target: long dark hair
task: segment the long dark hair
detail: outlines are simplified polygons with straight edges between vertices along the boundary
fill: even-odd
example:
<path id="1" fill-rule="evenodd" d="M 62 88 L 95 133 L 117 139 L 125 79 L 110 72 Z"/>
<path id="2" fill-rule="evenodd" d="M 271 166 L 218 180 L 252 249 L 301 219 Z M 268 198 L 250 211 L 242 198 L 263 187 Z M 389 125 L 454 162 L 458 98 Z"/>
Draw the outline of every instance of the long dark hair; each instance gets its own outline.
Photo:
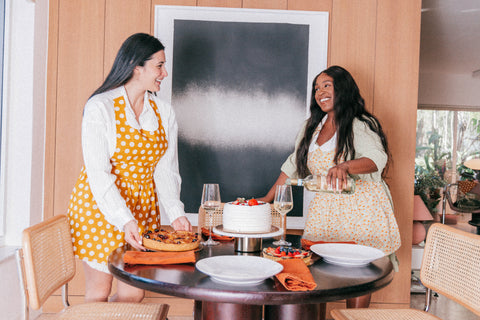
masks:
<path id="1" fill-rule="evenodd" d="M 390 153 L 385 135 L 378 119 L 366 110 L 364 100 L 360 94 L 358 86 L 350 73 L 345 69 L 339 66 L 332 66 L 317 75 L 313 81 L 312 86 L 310 109 L 311 116 L 307 121 L 305 132 L 296 154 L 296 160 L 297 172 L 300 177 L 304 177 L 309 174 L 307 163 L 308 152 L 312 137 L 315 130 L 326 114 L 317 103 L 315 99 L 315 84 L 317 79 L 321 74 L 325 74 L 329 76 L 333 79 L 334 93 L 335 97 L 334 102 L 335 124 L 337 129 L 337 137 L 336 150 L 333 163 L 338 164 L 342 159 L 355 159 L 354 136 L 352 128 L 355 117 L 369 126 L 368 127 L 380 137 L 383 147 L 388 156 L 390 157 Z"/>
<path id="2" fill-rule="evenodd" d="M 142 33 L 136 33 L 127 38 L 122 45 L 118 52 L 111 69 L 108 75 L 103 83 L 91 96 L 116 88 L 125 84 L 132 78 L 133 74 L 134 68 L 138 66 L 144 66 L 145 62 L 151 59 L 152 55 L 157 52 L 165 49 L 164 45 L 156 38 L 148 34 Z"/>

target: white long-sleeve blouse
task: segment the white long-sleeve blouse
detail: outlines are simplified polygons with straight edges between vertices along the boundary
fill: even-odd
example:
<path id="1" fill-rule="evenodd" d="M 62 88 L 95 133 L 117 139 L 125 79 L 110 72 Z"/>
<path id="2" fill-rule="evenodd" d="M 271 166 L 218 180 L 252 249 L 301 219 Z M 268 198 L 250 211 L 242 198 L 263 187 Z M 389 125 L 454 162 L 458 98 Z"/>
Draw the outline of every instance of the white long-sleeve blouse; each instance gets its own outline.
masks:
<path id="1" fill-rule="evenodd" d="M 168 143 L 168 148 L 156 166 L 153 176 L 157 194 L 160 204 L 171 221 L 185 215 L 184 206 L 180 199 L 181 178 L 179 172 L 178 163 L 177 140 L 178 128 L 174 111 L 170 105 L 149 92 L 145 93 L 143 110 L 137 123 L 134 112 L 130 105 L 124 86 L 94 96 L 89 99 L 85 106 L 82 123 L 82 146 L 84 163 L 90 187 L 99 209 L 104 215 L 107 221 L 122 231 L 126 223 L 134 219 L 124 200 L 115 184 L 116 176 L 111 173 L 112 166 L 110 160 L 116 150 L 116 125 L 113 99 L 123 96 L 126 103 L 125 113 L 126 117 L 126 123 L 133 128 L 154 131 L 158 128 L 159 124 L 157 117 L 148 100 L 154 100 L 158 108 Z"/>

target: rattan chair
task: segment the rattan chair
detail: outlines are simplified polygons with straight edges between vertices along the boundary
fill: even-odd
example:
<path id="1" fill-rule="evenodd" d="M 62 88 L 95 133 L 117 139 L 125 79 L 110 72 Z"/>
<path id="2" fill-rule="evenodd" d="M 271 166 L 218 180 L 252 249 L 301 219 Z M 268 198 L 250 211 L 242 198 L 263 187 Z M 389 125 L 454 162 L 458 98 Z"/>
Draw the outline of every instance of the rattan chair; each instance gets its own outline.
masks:
<path id="1" fill-rule="evenodd" d="M 420 280 L 424 286 L 456 302 L 480 316 L 480 236 L 445 225 L 437 223 L 430 227 L 427 236 L 420 273 Z M 359 320 L 363 319 L 373 320 L 380 319 L 384 320 L 393 319 L 397 320 L 408 319 L 441 319 L 424 311 L 412 309 L 337 309 L 330 312 L 335 320 Z"/>
<path id="2" fill-rule="evenodd" d="M 75 276 L 75 260 L 68 221 L 66 215 L 59 215 L 23 230 L 22 248 L 17 251 L 17 258 L 21 283 L 24 289 L 24 299 L 25 303 L 24 314 L 25 319 L 29 318 L 29 308 L 36 310 L 40 309 L 49 296 L 62 286 L 63 303 L 65 307 L 63 311 L 57 314 L 42 314 L 36 319 L 93 319 L 97 320 L 122 319 L 152 320 L 165 319 L 170 305 L 164 304 L 130 303 L 91 303 L 69 306 L 67 284 Z"/>
<path id="3" fill-rule="evenodd" d="M 223 216 L 223 211 L 224 203 L 222 203 L 220 208 L 213 213 L 211 218 L 209 218 L 204 209 L 200 206 L 199 210 L 198 225 L 202 227 L 209 228 L 210 226 L 215 227 L 222 224 Z M 281 228 L 281 216 L 278 211 L 274 209 L 273 204 L 271 204 L 272 221 L 272 225 Z"/>

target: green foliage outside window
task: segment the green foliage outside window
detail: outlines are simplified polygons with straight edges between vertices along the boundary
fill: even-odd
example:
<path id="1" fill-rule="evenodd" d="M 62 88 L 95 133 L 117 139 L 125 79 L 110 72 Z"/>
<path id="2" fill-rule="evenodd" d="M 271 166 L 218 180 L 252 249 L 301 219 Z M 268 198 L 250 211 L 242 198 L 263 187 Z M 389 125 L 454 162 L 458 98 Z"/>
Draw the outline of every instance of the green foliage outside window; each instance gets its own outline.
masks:
<path id="1" fill-rule="evenodd" d="M 435 213 L 437 205 L 441 199 L 441 188 L 448 182 L 454 182 L 461 179 L 472 179 L 473 171 L 463 166 L 463 162 L 468 159 L 480 157 L 480 112 L 443 110 L 418 110 L 417 115 L 417 136 L 415 170 L 415 184 L 414 191 L 416 195 L 420 195 L 431 213 Z"/>

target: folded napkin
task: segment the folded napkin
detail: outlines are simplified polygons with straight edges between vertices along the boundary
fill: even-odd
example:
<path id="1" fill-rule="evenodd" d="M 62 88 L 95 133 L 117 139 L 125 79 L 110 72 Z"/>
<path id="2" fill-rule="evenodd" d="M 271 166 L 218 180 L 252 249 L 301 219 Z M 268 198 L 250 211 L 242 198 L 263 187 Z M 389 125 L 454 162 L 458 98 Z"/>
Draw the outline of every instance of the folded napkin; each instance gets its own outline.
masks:
<path id="1" fill-rule="evenodd" d="M 213 240 L 224 241 L 230 241 L 234 239 L 234 237 L 224 236 L 219 235 L 212 232 L 212 238 Z M 203 227 L 202 228 L 202 234 L 208 238 L 210 233 L 211 232 L 207 229 Z"/>
<path id="2" fill-rule="evenodd" d="M 147 265 L 148 264 L 174 264 L 191 263 L 195 263 L 195 254 L 193 250 L 189 251 L 177 252 L 156 252 L 134 251 L 126 251 L 124 255 L 124 263 L 132 265 L 139 264 Z"/>
<path id="3" fill-rule="evenodd" d="M 357 243 L 353 241 L 338 241 L 334 242 L 324 241 L 312 241 L 305 239 L 302 238 L 301 241 L 301 245 L 304 250 L 310 250 L 310 247 L 313 245 L 317 244 L 336 243 L 355 244 Z"/>
<path id="4" fill-rule="evenodd" d="M 312 290 L 316 288 L 316 284 L 312 275 L 309 269 L 304 262 L 300 259 L 288 259 L 284 260 L 278 261 L 284 267 L 282 271 L 275 276 L 282 284 L 287 290 L 294 291 L 307 291 Z"/>

